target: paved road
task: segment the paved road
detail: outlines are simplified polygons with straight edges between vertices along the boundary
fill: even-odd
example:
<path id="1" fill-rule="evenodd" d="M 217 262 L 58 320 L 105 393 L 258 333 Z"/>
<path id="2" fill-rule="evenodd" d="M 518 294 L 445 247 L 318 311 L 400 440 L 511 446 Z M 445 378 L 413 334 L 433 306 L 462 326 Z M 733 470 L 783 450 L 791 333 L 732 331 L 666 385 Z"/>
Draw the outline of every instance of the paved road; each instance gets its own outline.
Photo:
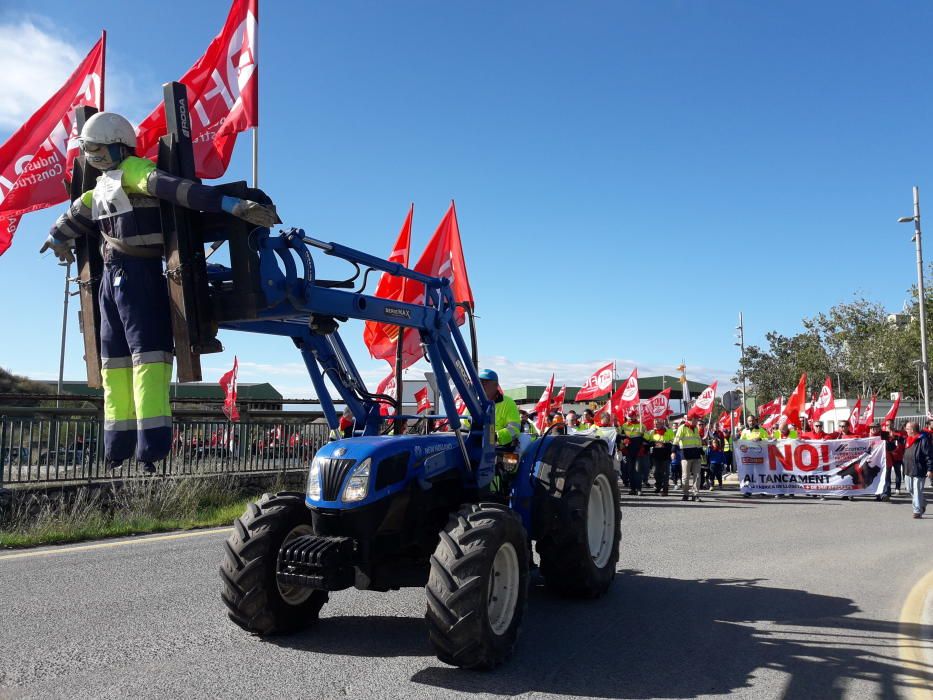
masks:
<path id="1" fill-rule="evenodd" d="M 444 666 L 431 655 L 422 622 L 424 602 L 420 589 L 381 595 L 351 591 L 334 594 L 317 629 L 268 642 L 248 636 L 227 620 L 217 592 L 222 532 L 80 549 L 59 548 L 27 557 L 0 556 L 0 697 L 60 698 L 315 697 L 433 698 L 524 695 L 529 697 L 684 698 L 731 695 L 752 698 L 921 697 L 933 684 L 933 627 L 898 620 L 911 588 L 933 569 L 933 518 L 912 521 L 907 503 L 745 499 L 724 491 L 696 504 L 654 497 L 624 500 L 621 573 L 609 595 L 599 601 L 569 602 L 553 598 L 539 588 L 533 590 L 519 651 L 507 666 L 493 673 L 464 672 Z M 920 660 L 904 663 L 903 654 Z"/>

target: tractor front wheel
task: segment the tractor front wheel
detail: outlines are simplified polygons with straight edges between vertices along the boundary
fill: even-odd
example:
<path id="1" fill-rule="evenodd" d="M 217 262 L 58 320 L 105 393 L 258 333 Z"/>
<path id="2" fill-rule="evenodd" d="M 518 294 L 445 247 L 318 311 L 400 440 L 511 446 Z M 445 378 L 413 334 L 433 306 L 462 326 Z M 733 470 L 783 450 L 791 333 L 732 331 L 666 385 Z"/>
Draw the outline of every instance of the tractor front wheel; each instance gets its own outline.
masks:
<path id="1" fill-rule="evenodd" d="M 426 617 L 431 642 L 439 659 L 445 663 L 464 668 L 492 669 L 502 663 L 513 653 L 527 601 L 529 557 L 526 533 L 518 516 L 507 507 L 497 503 L 482 503 L 464 506 L 452 516 L 440 536 L 440 541 L 431 560 L 431 570 L 426 588 L 427 604 Z"/>
<path id="2" fill-rule="evenodd" d="M 328 592 L 302 587 L 284 585 L 277 580 L 276 571 L 278 552 L 283 544 L 298 537 L 313 533 L 310 514 L 304 503 L 304 494 L 290 492 L 264 494 L 258 502 L 249 504 L 245 513 L 234 522 L 234 531 L 224 543 L 225 554 L 219 570 L 224 587 L 221 594 L 231 620 L 244 629 L 258 635 L 293 632 L 316 622 L 321 609 L 328 599 Z"/>

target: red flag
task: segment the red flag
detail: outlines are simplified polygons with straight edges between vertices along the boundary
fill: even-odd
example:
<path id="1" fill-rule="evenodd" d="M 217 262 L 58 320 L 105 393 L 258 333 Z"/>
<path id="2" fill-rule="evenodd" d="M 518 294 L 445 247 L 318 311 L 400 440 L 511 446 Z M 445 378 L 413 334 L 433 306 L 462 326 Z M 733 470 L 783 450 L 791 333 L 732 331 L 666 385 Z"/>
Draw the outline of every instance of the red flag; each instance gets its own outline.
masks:
<path id="1" fill-rule="evenodd" d="M 715 398 L 718 381 L 714 381 L 712 385 L 703 390 L 693 407 L 688 411 L 688 417 L 695 418 L 705 416 L 711 413 Z"/>
<path id="2" fill-rule="evenodd" d="M 779 397 L 758 407 L 758 414 L 760 420 L 767 416 L 776 415 L 780 415 L 783 408 L 783 397 Z"/>
<path id="3" fill-rule="evenodd" d="M 466 302 L 473 308 L 475 304 L 468 278 L 456 214 L 455 206 L 453 201 L 413 270 L 428 275 L 450 279 L 454 302 Z M 412 329 L 406 329 L 404 334 L 403 349 L 403 368 L 409 367 L 421 358 L 420 334 Z M 405 284 L 403 301 L 416 304 L 424 304 L 424 284 Z M 465 321 L 465 312 L 460 308 L 456 308 L 454 315 L 458 326 Z"/>
<path id="4" fill-rule="evenodd" d="M 814 421 L 820 420 L 821 416 L 834 408 L 834 399 L 831 379 L 827 376 L 819 394 L 811 406 L 811 420 Z"/>
<path id="5" fill-rule="evenodd" d="M 611 393 L 615 369 L 614 361 L 602 367 L 587 379 L 577 394 L 574 400 L 578 402 L 593 399 L 606 394 Z"/>
<path id="6" fill-rule="evenodd" d="M 860 425 L 861 407 L 861 398 L 859 398 L 852 409 L 848 418 L 849 427 L 851 432 L 857 432 Z"/>
<path id="7" fill-rule="evenodd" d="M 788 419 L 788 425 L 799 425 L 800 421 L 800 415 L 804 410 L 806 399 L 806 373 L 802 373 L 797 386 L 792 393 L 787 402 L 782 412 Z"/>
<path id="8" fill-rule="evenodd" d="M 606 414 L 611 415 L 611 398 L 600 408 L 594 413 L 594 424 L 598 426 L 600 423 L 600 419 L 601 415 Z"/>
<path id="9" fill-rule="evenodd" d="M 178 81 L 187 86 L 191 121 L 191 138 L 194 148 L 196 176 L 209 179 L 221 177 L 227 169 L 238 133 L 258 124 L 258 58 L 257 54 L 258 0 L 234 0 L 221 32 L 212 40 L 204 54 Z M 153 160 L 157 157 L 159 138 L 167 133 L 164 108 L 160 103 L 140 124 L 137 130 L 137 154 Z"/>
<path id="10" fill-rule="evenodd" d="M 653 429 L 657 420 L 665 418 L 672 413 L 669 406 L 671 388 L 669 387 L 658 394 L 651 398 L 640 401 L 640 405 L 643 425 L 649 429 Z"/>
<path id="11" fill-rule="evenodd" d="M 556 394 L 551 403 L 551 410 L 560 412 L 563 408 L 563 405 L 565 400 L 566 386 L 562 386 L 559 392 Z"/>
<path id="12" fill-rule="evenodd" d="M 901 394 L 902 393 L 898 392 L 895 400 L 891 408 L 885 416 L 884 420 L 893 422 L 896 418 L 898 412 L 901 399 Z"/>
<path id="13" fill-rule="evenodd" d="M 237 398 L 237 383 L 238 363 L 236 355 L 234 361 L 233 368 L 220 378 L 219 383 L 225 394 L 224 405 L 222 410 L 229 420 L 235 422 L 239 421 L 240 415 L 236 404 Z"/>
<path id="14" fill-rule="evenodd" d="M 417 413 L 421 413 L 426 411 L 430 411 L 432 407 L 428 394 L 428 387 L 424 387 L 413 394 L 417 402 Z"/>
<path id="15" fill-rule="evenodd" d="M 548 414 L 552 401 L 551 397 L 553 392 L 554 378 L 553 372 L 552 376 L 547 386 L 535 408 L 536 414 L 536 427 L 541 431 L 545 430 L 548 420 Z"/>
<path id="16" fill-rule="evenodd" d="M 877 394 L 871 396 L 871 398 L 868 404 L 859 417 L 859 427 L 860 431 L 866 434 L 868 433 L 868 429 L 874 421 L 875 403 L 876 405 Z"/>
<path id="17" fill-rule="evenodd" d="M 613 394 L 610 400 L 614 414 L 620 422 L 626 421 L 626 413 L 633 407 L 637 407 L 639 403 L 639 392 L 637 372 L 637 368 L 634 368 L 628 379 Z"/>
<path id="18" fill-rule="evenodd" d="M 779 410 L 766 416 L 761 422 L 761 426 L 767 430 L 772 430 L 778 423 L 780 418 L 783 413 L 783 405 L 784 407 L 783 397 L 780 397 L 780 401 Z"/>
<path id="19" fill-rule="evenodd" d="M 720 417 L 718 424 L 719 429 L 724 432 L 728 432 L 732 430 L 733 425 L 732 412 L 724 412 Z"/>
<path id="20" fill-rule="evenodd" d="M 74 120 L 74 110 L 81 106 L 91 106 L 101 110 L 104 103 L 104 65 L 106 37 L 105 33 L 58 91 L 43 104 L 0 148 L 0 256 L 8 249 L 22 215 L 66 201 L 69 193 L 62 183 L 70 181 L 73 162 L 78 153 L 76 124 Z"/>
<path id="21" fill-rule="evenodd" d="M 393 365 L 396 353 L 397 339 L 400 328 L 395 325 L 366 320 L 363 333 L 363 340 L 373 358 L 383 359 Z M 388 262 L 395 262 L 407 267 L 409 263 L 411 231 L 413 214 L 413 204 L 412 204 L 393 248 L 388 258 Z M 375 289 L 374 296 L 389 300 L 401 300 L 404 296 L 405 278 L 383 273 Z"/>

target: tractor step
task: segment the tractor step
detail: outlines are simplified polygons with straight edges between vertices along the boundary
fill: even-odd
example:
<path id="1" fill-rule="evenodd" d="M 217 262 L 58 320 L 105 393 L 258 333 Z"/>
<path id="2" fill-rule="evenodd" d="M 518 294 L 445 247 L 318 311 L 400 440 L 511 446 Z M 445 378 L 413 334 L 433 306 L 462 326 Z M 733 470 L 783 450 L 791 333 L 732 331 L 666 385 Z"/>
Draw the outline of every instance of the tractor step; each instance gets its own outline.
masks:
<path id="1" fill-rule="evenodd" d="M 356 541 L 347 537 L 328 537 L 316 535 L 304 535 L 288 542 L 280 549 L 277 562 L 277 580 L 283 585 L 308 587 L 320 590 L 337 591 L 352 587 L 355 580 L 354 566 L 356 547 Z"/>

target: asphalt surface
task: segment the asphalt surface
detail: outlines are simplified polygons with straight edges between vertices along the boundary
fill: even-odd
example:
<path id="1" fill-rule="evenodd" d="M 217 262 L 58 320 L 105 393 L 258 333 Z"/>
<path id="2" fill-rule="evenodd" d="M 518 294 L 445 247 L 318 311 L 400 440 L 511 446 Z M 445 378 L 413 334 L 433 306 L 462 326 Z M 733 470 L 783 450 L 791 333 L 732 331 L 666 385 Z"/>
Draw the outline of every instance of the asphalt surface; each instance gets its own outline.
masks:
<path id="1" fill-rule="evenodd" d="M 752 698 L 922 698 L 933 686 L 933 626 L 898 620 L 908 592 L 933 568 L 933 517 L 914 521 L 904 496 L 893 502 L 740 498 L 736 492 L 719 492 L 695 504 L 657 497 L 624 498 L 620 573 L 606 598 L 577 603 L 554 598 L 539 587 L 532 591 L 519 648 L 510 663 L 494 672 L 466 672 L 443 665 L 430 653 L 423 621 L 424 598 L 420 588 L 385 594 L 349 591 L 333 594 L 318 627 L 296 635 L 265 641 L 248 635 L 227 620 L 219 595 L 218 567 L 224 531 L 204 532 L 176 539 L 138 538 L 129 543 L 82 549 L 52 548 L 23 557 L 0 552 L 0 697 L 57 698 L 274 698 L 443 698 L 487 696 L 637 698 L 747 697 Z"/>

